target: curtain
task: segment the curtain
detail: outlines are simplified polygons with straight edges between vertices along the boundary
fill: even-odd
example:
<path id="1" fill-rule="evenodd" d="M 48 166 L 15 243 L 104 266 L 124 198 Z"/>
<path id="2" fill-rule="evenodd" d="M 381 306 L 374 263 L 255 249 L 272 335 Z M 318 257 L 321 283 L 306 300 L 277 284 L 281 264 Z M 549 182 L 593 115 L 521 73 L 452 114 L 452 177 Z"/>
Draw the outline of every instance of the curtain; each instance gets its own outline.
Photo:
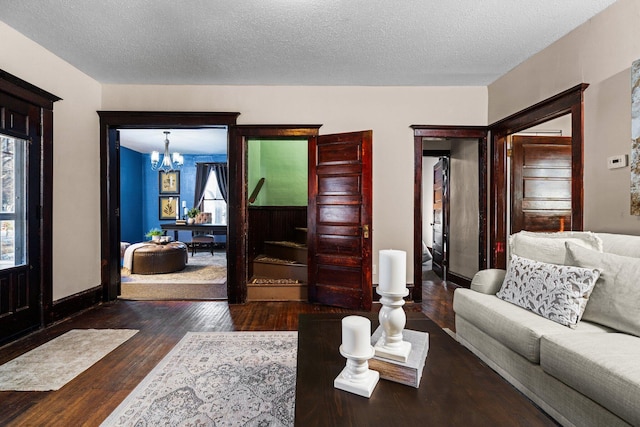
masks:
<path id="1" fill-rule="evenodd" d="M 200 209 L 202 202 L 204 199 L 206 185 L 211 172 L 215 172 L 220 192 L 226 203 L 228 200 L 228 167 L 226 163 L 196 163 L 196 180 L 194 192 L 194 207 Z"/>
<path id="2" fill-rule="evenodd" d="M 208 178 L 210 173 L 212 169 L 213 164 L 209 163 L 196 163 L 196 179 L 194 191 L 194 201 L 193 208 L 199 209 L 204 198 L 204 194 Z"/>
<path id="3" fill-rule="evenodd" d="M 226 203 L 228 200 L 228 167 L 226 163 L 212 163 L 213 170 L 216 174 L 218 185 L 222 196 Z"/>

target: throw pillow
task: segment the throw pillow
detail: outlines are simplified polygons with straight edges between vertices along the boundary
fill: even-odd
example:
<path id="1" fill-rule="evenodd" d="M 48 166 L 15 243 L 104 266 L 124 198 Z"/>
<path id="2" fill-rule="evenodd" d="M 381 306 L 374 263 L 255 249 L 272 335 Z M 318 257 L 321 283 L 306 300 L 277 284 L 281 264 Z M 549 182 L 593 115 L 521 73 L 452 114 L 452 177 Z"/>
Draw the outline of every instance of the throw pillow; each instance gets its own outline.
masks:
<path id="1" fill-rule="evenodd" d="M 496 295 L 499 298 L 517 305 L 555 322 L 572 328 L 576 327 L 582 316 L 589 297 L 599 276 L 599 269 L 594 269 L 550 264 L 519 257 L 514 255 L 511 260 L 503 285 Z"/>
<path id="2" fill-rule="evenodd" d="M 542 262 L 561 265 L 565 263 L 566 251 L 565 242 L 569 241 L 581 246 L 602 252 L 604 247 L 602 241 L 596 234 L 589 232 L 569 232 L 541 233 L 522 231 L 509 236 L 510 255 L 514 255 Z"/>
<path id="3" fill-rule="evenodd" d="M 607 253 L 599 253 L 567 242 L 567 261 L 576 266 L 588 268 L 600 268 L 602 271 L 585 310 L 584 319 L 610 327 L 620 331 L 640 336 L 640 258 L 629 257 Z"/>

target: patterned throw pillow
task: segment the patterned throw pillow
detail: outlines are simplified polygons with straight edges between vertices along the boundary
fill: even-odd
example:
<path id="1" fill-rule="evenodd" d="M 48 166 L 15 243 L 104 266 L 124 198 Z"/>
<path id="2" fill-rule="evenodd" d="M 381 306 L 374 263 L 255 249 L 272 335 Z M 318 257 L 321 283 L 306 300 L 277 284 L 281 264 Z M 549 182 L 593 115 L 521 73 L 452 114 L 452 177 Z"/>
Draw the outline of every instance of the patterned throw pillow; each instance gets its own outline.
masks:
<path id="1" fill-rule="evenodd" d="M 551 264 L 535 261 L 513 255 L 501 289 L 496 295 L 499 298 L 517 305 L 558 323 L 572 328 L 576 327 L 583 313 L 590 295 L 600 274 L 598 269 L 584 268 Z"/>

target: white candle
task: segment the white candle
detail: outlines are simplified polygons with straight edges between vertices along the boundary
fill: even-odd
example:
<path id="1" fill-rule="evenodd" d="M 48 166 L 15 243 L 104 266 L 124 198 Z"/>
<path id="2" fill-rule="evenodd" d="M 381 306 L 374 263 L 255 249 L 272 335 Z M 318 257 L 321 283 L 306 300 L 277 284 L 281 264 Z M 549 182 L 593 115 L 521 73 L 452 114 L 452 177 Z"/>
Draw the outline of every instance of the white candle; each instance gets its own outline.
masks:
<path id="1" fill-rule="evenodd" d="M 405 292 L 406 286 L 406 252 L 398 250 L 388 249 L 390 250 L 379 250 L 379 287 L 381 291 L 391 293 L 401 293 Z"/>
<path id="2" fill-rule="evenodd" d="M 357 356 L 365 356 L 370 353 L 371 349 L 370 336 L 371 338 L 371 323 L 369 319 L 361 316 L 355 316 L 351 315 L 342 319 L 342 351 L 347 354 Z"/>
<path id="3" fill-rule="evenodd" d="M 182 201 L 182 208 L 186 208 L 187 207 L 187 203 L 186 201 Z"/>

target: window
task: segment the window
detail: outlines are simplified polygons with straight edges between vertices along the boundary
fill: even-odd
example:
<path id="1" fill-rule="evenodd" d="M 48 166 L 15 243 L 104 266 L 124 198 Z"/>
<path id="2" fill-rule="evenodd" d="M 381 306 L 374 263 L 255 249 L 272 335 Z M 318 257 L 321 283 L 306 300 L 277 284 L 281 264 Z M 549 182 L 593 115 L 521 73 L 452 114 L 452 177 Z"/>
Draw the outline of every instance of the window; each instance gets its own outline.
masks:
<path id="1" fill-rule="evenodd" d="M 202 211 L 212 213 L 212 223 L 217 224 L 227 224 L 227 204 L 222 195 L 219 188 L 216 173 L 212 171 L 209 175 L 206 185 L 202 205 Z"/>
<path id="2" fill-rule="evenodd" d="M 0 135 L 0 186 L 2 190 L 0 194 L 0 269 L 4 269 L 25 264 L 27 259 L 26 246 L 26 178 L 25 179 L 27 140 Z"/>

